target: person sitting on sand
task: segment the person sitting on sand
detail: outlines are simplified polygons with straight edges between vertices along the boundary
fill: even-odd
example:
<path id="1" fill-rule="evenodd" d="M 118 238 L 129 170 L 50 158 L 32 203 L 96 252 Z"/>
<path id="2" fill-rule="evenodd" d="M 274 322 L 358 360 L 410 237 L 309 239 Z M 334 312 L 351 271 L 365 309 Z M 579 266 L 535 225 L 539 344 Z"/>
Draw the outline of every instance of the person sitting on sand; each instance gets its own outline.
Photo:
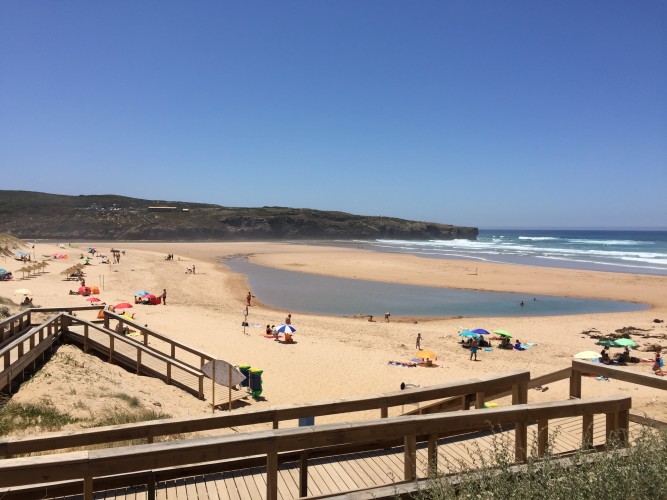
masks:
<path id="1" fill-rule="evenodd" d="M 27 296 L 26 295 L 24 299 L 21 304 L 22 305 L 26 306 L 28 305 L 32 305 L 33 302 L 32 299 Z"/>
<path id="2" fill-rule="evenodd" d="M 499 346 L 499 348 L 504 349 L 512 349 L 509 338 L 507 337 L 503 337 Z"/>
<path id="3" fill-rule="evenodd" d="M 607 349 L 609 349 L 605 347 L 601 352 L 601 356 L 600 361 L 601 363 L 609 365 L 612 362 L 608 354 Z"/>
<path id="4" fill-rule="evenodd" d="M 522 346 L 520 341 L 517 339 L 514 345 L 514 349 L 516 350 L 520 350 L 521 351 L 525 350 Z"/>
<path id="5" fill-rule="evenodd" d="M 70 289 L 69 291 L 69 295 L 78 295 L 78 292 Z"/>

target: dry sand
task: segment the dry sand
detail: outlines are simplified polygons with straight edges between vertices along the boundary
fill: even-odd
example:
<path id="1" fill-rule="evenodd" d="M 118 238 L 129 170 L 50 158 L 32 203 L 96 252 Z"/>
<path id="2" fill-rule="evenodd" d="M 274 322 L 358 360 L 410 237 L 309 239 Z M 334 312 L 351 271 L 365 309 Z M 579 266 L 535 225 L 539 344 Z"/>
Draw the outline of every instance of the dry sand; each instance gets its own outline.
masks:
<path id="1" fill-rule="evenodd" d="M 423 386 L 526 368 L 535 376 L 568 367 L 575 352 L 600 349 L 582 331 L 596 329 L 605 334 L 630 325 L 658 338 L 633 337 L 641 346 L 650 343 L 667 344 L 667 323 L 653 323 L 654 318 L 667 319 L 667 277 L 580 271 L 427 259 L 403 254 L 375 253 L 368 250 L 280 243 L 152 243 L 113 244 L 127 251 L 118 265 L 98 264 L 86 267 L 86 285 L 105 286 L 99 297 L 110 304 L 132 300 L 135 290 L 145 289 L 158 294 L 165 288 L 169 291 L 167 306 L 138 306 L 131 310 L 142 324 L 234 364 L 246 363 L 264 369 L 264 401 L 251 403 L 256 407 L 310 402 L 398 390 L 402 381 Z M 246 336 L 241 325 L 248 286 L 244 276 L 233 274 L 219 259 L 234 255 L 248 255 L 253 262 L 294 271 L 396 283 L 635 301 L 651 305 L 650 309 L 638 312 L 547 317 L 451 318 L 427 320 L 391 317 L 391 322 L 301 314 L 296 303 L 292 312 L 296 343 L 288 346 L 263 337 L 264 327 L 250 327 Z M 176 416 L 208 413 L 206 403 L 156 381 L 146 384 L 144 379 L 110 366 L 98 391 L 87 392 L 86 411 L 103 411 L 110 403 L 94 396 L 111 380 L 121 393 L 137 395 L 147 407 L 159 403 L 164 411 Z M 60 272 L 78 261 L 81 250 L 74 248 L 59 249 L 55 244 L 37 243 L 37 257 L 62 250 L 70 259 L 53 261 L 44 275 L 0 283 L 0 295 L 18 301 L 15 288 L 29 288 L 36 304 L 44 306 L 86 305 L 84 297 L 67 295 L 77 283 L 64 281 Z M 47 393 L 63 408 L 72 409 L 83 393 L 70 395 L 72 384 L 92 384 L 91 375 L 75 375 L 62 368 L 45 377 L 40 374 L 13 396 L 20 401 L 32 401 Z M 469 361 L 469 353 L 458 345 L 458 326 L 508 330 L 523 342 L 537 344 L 527 351 L 480 351 L 478 362 Z M 583 397 L 623 392 L 631 393 L 636 411 L 655 417 L 665 411 L 659 391 L 615 381 L 606 382 L 584 379 Z M 421 331 L 424 346 L 439 354 L 438 368 L 408 368 L 389 365 L 388 360 L 409 360 L 415 354 L 415 337 Z M 287 311 L 276 311 L 257 302 L 250 308 L 249 323 L 261 325 L 283 323 Z M 567 381 L 553 384 L 547 392 L 530 391 L 529 402 L 567 398 Z M 111 243 L 78 243 L 82 250 L 91 245 L 108 254 Z M 650 365 L 641 363 L 626 369 L 651 374 Z M 0 264 L 12 271 L 21 264 L 9 258 Z M 634 350 L 634 356 L 649 357 L 653 354 Z M 53 379 L 69 377 L 67 383 L 54 384 Z M 164 260 L 167 253 L 176 254 L 173 261 Z M 345 415 L 318 421 L 344 420 Z M 195 263 L 196 274 L 185 273 Z M 58 386 L 63 395 L 54 393 Z"/>

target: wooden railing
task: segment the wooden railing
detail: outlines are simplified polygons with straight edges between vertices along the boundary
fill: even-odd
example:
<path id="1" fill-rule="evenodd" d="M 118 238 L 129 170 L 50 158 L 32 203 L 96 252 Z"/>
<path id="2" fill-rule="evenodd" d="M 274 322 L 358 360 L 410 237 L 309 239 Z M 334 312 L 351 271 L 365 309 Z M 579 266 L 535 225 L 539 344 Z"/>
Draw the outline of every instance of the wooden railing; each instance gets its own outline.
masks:
<path id="1" fill-rule="evenodd" d="M 169 419 L 81 430 L 43 434 L 35 436 L 11 437 L 0 440 L 0 456 L 9 457 L 21 454 L 32 453 L 138 439 L 145 439 L 150 443 L 155 437 L 196 432 L 266 423 L 271 423 L 274 429 L 278 428 L 280 422 L 294 420 L 305 417 L 317 417 L 379 409 L 381 418 L 387 418 L 389 408 L 451 396 L 461 397 L 467 394 L 482 394 L 486 391 L 508 388 L 514 388 L 514 404 L 525 404 L 527 396 L 525 387 L 530 375 L 528 371 L 517 371 L 490 377 L 472 379 L 404 391 L 399 391 L 372 396 L 327 401 L 298 406 L 287 406 L 256 410 L 246 410 L 220 415 Z"/>
<path id="2" fill-rule="evenodd" d="M 1 321 L 0 322 L 0 347 L 2 347 L 6 342 L 23 333 L 31 327 L 31 310 L 28 309 Z"/>
<path id="3" fill-rule="evenodd" d="M 581 360 L 573 360 L 572 365 L 572 376 L 570 380 L 570 397 L 575 398 L 580 398 L 582 391 L 582 374 L 589 374 L 608 377 L 608 378 L 645 386 L 667 391 L 667 380 L 661 377 L 639 373 L 629 371 L 620 367 L 613 366 Z"/>
<path id="4" fill-rule="evenodd" d="M 83 326 L 83 333 L 81 337 L 68 330 L 65 336 L 71 341 L 81 342 L 84 352 L 94 350 L 108 358 L 109 362 L 115 362 L 123 365 L 137 373 L 159 378 L 169 384 L 178 386 L 194 394 L 202 400 L 204 396 L 204 382 L 205 376 L 199 367 L 194 367 L 189 364 L 175 358 L 171 357 L 148 345 L 144 335 L 144 343 L 85 320 L 66 314 L 62 314 L 69 326 Z M 98 331 L 103 334 L 101 338 L 103 342 L 94 341 L 90 337 L 90 330 Z M 129 350 L 135 354 L 131 356 L 120 353 L 118 349 L 118 344 L 129 346 Z M 151 366 L 151 361 L 165 370 L 157 369 Z M 196 381 L 194 385 L 188 382 L 188 376 Z M 136 328 L 138 324 L 131 322 L 132 326 Z"/>
<path id="5" fill-rule="evenodd" d="M 473 404 L 478 408 L 482 407 L 484 403 L 512 395 L 512 391 L 505 388 L 501 388 L 494 390 L 487 390 L 483 400 L 477 401 L 477 394 L 469 394 L 461 398 L 450 398 L 435 402 L 404 413 L 406 415 L 413 415 L 437 413 L 453 411 L 464 409 L 469 409 Z M 572 371 L 570 367 L 563 369 L 530 379 L 527 383 L 527 389 L 531 389 L 546 384 L 570 378 Z"/>
<path id="6" fill-rule="evenodd" d="M 55 339 L 62 334 L 63 318 L 61 314 L 49 319 L 40 325 L 30 329 L 21 335 L 16 336 L 5 344 L 0 350 L 0 357 L 2 361 L 2 371 L 0 371 L 0 391 L 5 390 L 11 393 L 13 381 L 19 378 L 23 379 L 25 370 L 32 365 L 33 370 L 38 358 L 44 355 L 45 351 L 51 348 Z"/>
<path id="7" fill-rule="evenodd" d="M 527 424 L 533 421 L 538 421 L 538 453 L 545 453 L 549 419 L 583 416 L 585 422 L 597 414 L 607 414 L 607 441 L 616 435 L 622 444 L 627 442 L 629 427 L 628 415 L 632 400 L 624 395 L 604 398 L 535 404 L 523 404 L 506 408 L 463 411 L 440 414 L 396 417 L 360 422 L 287 429 L 275 429 L 220 437 L 185 440 L 167 443 L 157 443 L 120 448 L 75 452 L 35 457 L 0 460 L 0 486 L 5 488 L 32 484 L 37 481 L 44 483 L 67 481 L 81 481 L 84 500 L 92 499 L 97 477 L 144 472 L 150 498 L 154 498 L 155 490 L 153 471 L 157 469 L 174 468 L 259 455 L 266 456 L 266 499 L 273 500 L 277 498 L 279 454 L 285 452 L 299 452 L 305 457 L 300 462 L 300 495 L 307 496 L 307 474 L 309 453 L 325 449 L 336 455 L 336 448 L 355 444 L 379 442 L 402 438 L 404 445 L 404 480 L 415 480 L 417 476 L 417 442 L 427 442 L 429 471 L 437 466 L 437 441 L 439 434 L 474 429 L 484 425 L 515 425 L 515 457 L 518 462 L 525 461 L 527 449 Z M 581 443 L 588 445 L 588 436 L 585 431 Z"/>
<path id="8" fill-rule="evenodd" d="M 198 364 L 197 369 L 201 369 L 205 363 L 214 359 L 214 356 L 179 342 L 128 319 L 108 310 L 104 310 L 104 327 L 109 329 L 110 321 L 115 320 L 128 325 L 140 332 L 143 338 L 143 344 L 147 346 L 151 340 L 157 340 L 166 343 L 169 347 L 168 352 L 162 353 L 174 359 L 178 359 L 179 354 L 177 349 L 186 352 L 191 355 L 196 359 Z"/>

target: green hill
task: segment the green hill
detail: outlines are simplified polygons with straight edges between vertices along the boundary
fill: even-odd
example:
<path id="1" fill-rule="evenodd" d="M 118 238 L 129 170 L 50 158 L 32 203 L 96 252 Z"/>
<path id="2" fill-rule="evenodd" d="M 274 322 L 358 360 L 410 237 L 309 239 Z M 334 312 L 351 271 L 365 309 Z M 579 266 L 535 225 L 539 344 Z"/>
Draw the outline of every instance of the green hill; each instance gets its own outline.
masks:
<path id="1" fill-rule="evenodd" d="M 424 240 L 433 239 L 476 238 L 478 232 L 476 228 L 406 220 L 396 218 L 360 216 L 341 212 L 279 207 L 243 208 L 163 200 L 145 200 L 113 195 L 88 195 L 72 196 L 23 191 L 0 191 L 0 231 L 22 238 L 77 240 L 230 240 L 325 239 L 374 239 L 378 238 Z"/>

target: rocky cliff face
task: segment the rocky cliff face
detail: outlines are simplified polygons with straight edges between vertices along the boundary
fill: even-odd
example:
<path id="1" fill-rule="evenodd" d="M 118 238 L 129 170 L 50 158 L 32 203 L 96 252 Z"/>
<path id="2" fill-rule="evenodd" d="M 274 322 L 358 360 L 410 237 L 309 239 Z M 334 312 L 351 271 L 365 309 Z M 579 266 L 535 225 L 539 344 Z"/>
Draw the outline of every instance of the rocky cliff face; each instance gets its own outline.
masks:
<path id="1" fill-rule="evenodd" d="M 442 239 L 477 239 L 478 228 L 456 226 L 383 217 L 368 217 L 344 213 L 280 207 L 240 208 L 157 200 L 143 200 L 114 196 L 67 196 L 18 191 L 0 191 L 0 232 L 6 232 L 22 238 L 32 238 L 74 240 L 219 240 L 330 239 L 406 239 L 419 240 Z M 155 209 L 154 206 L 171 208 Z"/>

